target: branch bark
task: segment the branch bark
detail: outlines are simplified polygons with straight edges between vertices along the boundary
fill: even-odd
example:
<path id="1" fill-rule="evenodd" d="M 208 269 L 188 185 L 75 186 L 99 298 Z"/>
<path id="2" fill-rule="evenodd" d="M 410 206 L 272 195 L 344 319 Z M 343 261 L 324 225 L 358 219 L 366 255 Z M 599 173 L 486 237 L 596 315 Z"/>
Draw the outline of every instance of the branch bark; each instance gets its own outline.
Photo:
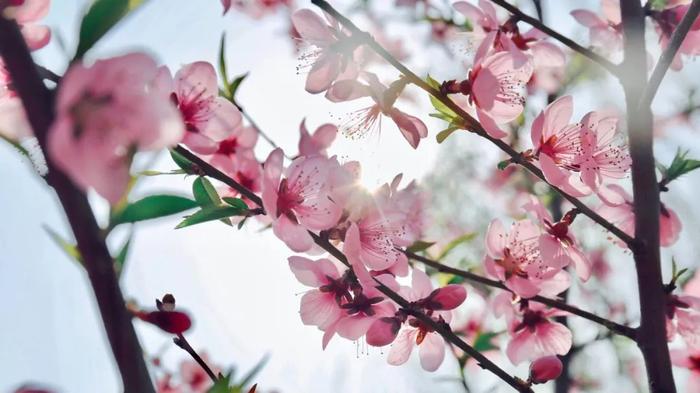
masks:
<path id="1" fill-rule="evenodd" d="M 76 239 L 78 247 L 96 299 L 110 346 L 121 375 L 124 392 L 155 393 L 148 370 L 119 285 L 112 260 L 85 194 L 78 189 L 65 175 L 54 166 L 50 156 L 46 155 L 48 170 L 46 182 L 55 189 Z M 34 133 L 42 149 L 46 152 L 46 137 L 54 115 L 52 94 L 44 85 L 16 23 L 0 16 L 0 53 L 12 79 L 12 86 L 21 99 Z"/>
<path id="2" fill-rule="evenodd" d="M 632 249 L 635 261 L 641 314 L 641 322 L 638 330 L 637 343 L 644 357 L 649 386 L 652 392 L 667 393 L 676 392 L 671 366 L 666 334 L 665 318 L 666 298 L 662 278 L 659 243 L 659 223 L 660 205 L 653 150 L 653 117 L 649 105 L 639 106 L 639 99 L 646 84 L 646 72 L 645 17 L 643 8 L 638 0 L 622 0 L 621 5 L 624 45 L 623 73 L 621 79 L 626 99 L 630 153 L 632 160 L 632 176 L 634 200 L 636 246 Z"/>

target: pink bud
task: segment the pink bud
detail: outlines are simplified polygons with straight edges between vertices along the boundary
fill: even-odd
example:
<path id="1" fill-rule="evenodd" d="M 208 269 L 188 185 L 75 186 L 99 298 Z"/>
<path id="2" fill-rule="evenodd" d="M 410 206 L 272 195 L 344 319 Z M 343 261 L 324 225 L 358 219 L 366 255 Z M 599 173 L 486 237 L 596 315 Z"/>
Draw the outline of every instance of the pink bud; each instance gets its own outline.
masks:
<path id="1" fill-rule="evenodd" d="M 467 294 L 466 290 L 462 285 L 450 284 L 433 292 L 430 297 L 430 307 L 434 310 L 451 310 L 459 306 L 465 301 Z"/>
<path id="2" fill-rule="evenodd" d="M 135 315 L 142 320 L 150 323 L 169 333 L 176 334 L 180 334 L 187 330 L 191 327 L 191 320 L 188 315 L 182 312 L 174 311 L 154 311 L 146 313 L 142 312 Z"/>
<path id="3" fill-rule="evenodd" d="M 367 332 L 366 336 L 366 340 L 369 345 L 379 347 L 387 345 L 393 342 L 397 335 L 401 324 L 396 318 L 390 317 L 383 317 L 374 321 Z"/>
<path id="4" fill-rule="evenodd" d="M 529 380 L 534 384 L 540 384 L 558 378 L 562 372 L 563 366 L 561 360 L 556 356 L 548 356 L 537 359 L 530 365 L 530 375 Z"/>

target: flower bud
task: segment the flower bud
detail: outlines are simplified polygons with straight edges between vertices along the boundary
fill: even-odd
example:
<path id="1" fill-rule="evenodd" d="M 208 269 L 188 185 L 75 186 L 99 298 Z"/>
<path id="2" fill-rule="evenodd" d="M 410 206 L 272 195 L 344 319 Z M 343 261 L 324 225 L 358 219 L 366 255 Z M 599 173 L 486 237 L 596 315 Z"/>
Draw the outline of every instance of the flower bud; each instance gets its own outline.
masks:
<path id="1" fill-rule="evenodd" d="M 366 340 L 369 345 L 379 347 L 387 345 L 393 342 L 397 335 L 401 325 L 400 321 L 394 317 L 383 317 L 374 321 L 367 332 L 366 336 Z"/>
<path id="2" fill-rule="evenodd" d="M 465 301 L 467 294 L 466 290 L 463 285 L 451 284 L 441 288 L 437 289 L 429 296 L 430 300 L 429 304 L 431 309 L 436 310 L 451 310 L 456 308 Z"/>
<path id="3" fill-rule="evenodd" d="M 188 315 L 182 312 L 174 311 L 154 311 L 146 313 L 142 312 L 137 314 L 138 318 L 144 321 L 152 324 L 169 333 L 176 334 L 180 334 L 191 328 L 191 320 Z"/>
<path id="4" fill-rule="evenodd" d="M 556 356 L 548 356 L 537 359 L 530 365 L 530 374 L 529 381 L 535 384 L 540 384 L 558 378 L 562 372 L 563 366 L 561 360 Z"/>

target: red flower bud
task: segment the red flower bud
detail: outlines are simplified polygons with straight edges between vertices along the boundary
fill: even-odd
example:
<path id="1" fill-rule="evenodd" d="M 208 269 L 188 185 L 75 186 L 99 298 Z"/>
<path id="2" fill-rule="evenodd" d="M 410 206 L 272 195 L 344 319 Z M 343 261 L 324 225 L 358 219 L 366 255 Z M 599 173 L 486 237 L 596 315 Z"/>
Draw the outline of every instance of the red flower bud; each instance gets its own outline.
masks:
<path id="1" fill-rule="evenodd" d="M 137 314 L 137 317 L 142 320 L 152 324 L 169 333 L 176 334 L 180 334 L 191 328 L 191 320 L 189 316 L 183 312 L 173 311 L 154 311 L 150 312 L 141 312 Z"/>
<path id="2" fill-rule="evenodd" d="M 530 365 L 530 375 L 529 380 L 534 384 L 540 384 L 558 378 L 562 372 L 563 366 L 561 360 L 556 356 L 548 356 L 537 359 Z"/>
<path id="3" fill-rule="evenodd" d="M 456 308 L 465 301 L 467 294 L 466 290 L 463 285 L 451 284 L 433 291 L 430 297 L 430 305 L 433 310 L 451 310 Z"/>
<path id="4" fill-rule="evenodd" d="M 379 347 L 387 345 L 393 342 L 397 336 L 401 323 L 396 318 L 390 317 L 383 317 L 374 321 L 367 332 L 366 336 L 366 340 L 369 345 Z"/>

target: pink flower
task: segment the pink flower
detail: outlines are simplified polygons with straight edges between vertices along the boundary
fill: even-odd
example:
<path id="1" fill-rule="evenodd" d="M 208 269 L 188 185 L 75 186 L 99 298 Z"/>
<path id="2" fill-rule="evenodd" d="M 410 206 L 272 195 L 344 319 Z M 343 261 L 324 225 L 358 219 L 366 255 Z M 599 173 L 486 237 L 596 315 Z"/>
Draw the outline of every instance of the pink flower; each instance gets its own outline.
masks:
<path id="1" fill-rule="evenodd" d="M 303 257 L 293 256 L 288 259 L 290 268 L 300 283 L 317 289 L 306 292 L 301 301 L 300 313 L 302 321 L 305 325 L 317 326 L 320 330 L 325 331 L 334 326 L 345 313 L 340 305 L 344 301 L 351 301 L 352 299 L 349 289 L 349 283 L 344 274 L 342 277 L 336 266 L 329 259 L 321 259 L 314 261 Z M 324 335 L 322 344 L 324 349 L 332 337 L 333 333 Z"/>
<path id="2" fill-rule="evenodd" d="M 689 4 L 679 5 L 668 4 L 666 9 L 658 10 L 651 9 L 648 14 L 655 23 L 655 28 L 659 36 L 660 45 L 662 50 L 666 49 L 670 41 L 671 36 L 688 10 Z M 700 22 L 696 19 L 690 30 L 685 37 L 675 56 L 671 65 L 671 68 L 677 71 L 683 67 L 682 56 L 695 56 L 700 54 Z"/>
<path id="3" fill-rule="evenodd" d="M 629 235 L 634 236 L 635 231 L 633 198 L 623 188 L 615 184 L 608 185 L 603 194 L 599 194 L 604 203 L 598 209 L 598 213 Z M 674 244 L 677 240 L 682 229 L 682 224 L 679 218 L 675 212 L 661 203 L 661 209 L 659 218 L 660 230 L 660 245 L 664 247 L 668 247 Z M 622 247 L 627 247 L 624 243 L 617 238 L 615 242 Z"/>
<path id="4" fill-rule="evenodd" d="M 19 24 L 21 31 L 30 50 L 37 50 L 47 45 L 51 37 L 51 30 L 46 26 L 33 23 L 45 17 L 49 10 L 50 4 L 50 0 L 25 0 L 23 1 L 9 1 L 10 6 L 0 5 L 0 14 L 14 20 Z"/>
<path id="5" fill-rule="evenodd" d="M 313 48 L 302 56 L 302 61 L 308 61 L 310 68 L 305 87 L 309 93 L 316 94 L 327 90 L 335 80 L 342 76 L 345 79 L 352 79 L 356 73 L 354 66 L 354 53 L 358 46 L 356 42 L 351 40 L 348 32 L 342 29 L 338 22 L 327 15 L 328 23 L 315 13 L 308 9 L 301 9 L 294 12 L 291 17 L 293 26 L 301 39 Z"/>
<path id="6" fill-rule="evenodd" d="M 476 62 L 469 72 L 465 92 L 476 109 L 477 117 L 487 132 L 493 137 L 499 139 L 504 137 L 508 134 L 499 128 L 498 124 L 506 123 L 515 120 L 523 111 L 525 99 L 522 95 L 522 91 L 533 73 L 533 66 L 529 59 L 520 53 L 511 51 L 512 52 L 500 52 L 486 56 Z"/>
<path id="7" fill-rule="evenodd" d="M 545 356 L 534 361 L 530 367 L 530 375 L 529 380 L 534 384 L 540 384 L 558 378 L 561 374 L 563 369 L 563 365 L 560 359 L 556 356 Z"/>
<path id="8" fill-rule="evenodd" d="M 465 16 L 472 26 L 474 30 L 469 34 L 480 42 L 475 55 L 475 63 L 479 62 L 482 58 L 493 52 L 511 51 L 520 52 L 530 58 L 533 62 L 535 69 L 542 67 L 562 67 L 565 63 L 565 55 L 559 47 L 544 40 L 547 36 L 534 28 L 524 34 L 520 33 L 516 19 L 512 17 L 501 23 L 498 18 L 495 8 L 491 3 L 485 0 L 480 0 L 477 7 L 465 1 L 460 1 L 453 4 L 454 8 Z"/>
<path id="9" fill-rule="evenodd" d="M 572 333 L 566 326 L 553 321 L 549 318 L 562 314 L 562 312 L 552 309 L 546 309 L 544 305 L 537 303 L 522 304 L 509 321 L 509 331 L 511 338 L 506 349 L 506 354 L 513 364 L 518 364 L 527 360 L 533 360 L 544 356 L 555 355 L 566 355 L 572 346 Z"/>
<path id="10" fill-rule="evenodd" d="M 546 265 L 540 256 L 539 241 L 542 232 L 529 220 L 516 221 L 507 233 L 499 220 L 493 220 L 489 226 L 486 236 L 486 254 L 484 261 L 487 272 L 492 276 L 502 281 L 511 290 L 520 296 L 526 298 L 532 297 L 541 292 L 540 283 L 555 276 L 558 270 Z"/>
<path id="11" fill-rule="evenodd" d="M 554 266 L 562 268 L 572 264 L 576 270 L 581 280 L 587 281 L 591 274 L 591 263 L 582 251 L 576 239 L 569 229 L 574 216 L 567 214 L 558 222 L 554 222 L 550 214 L 536 197 L 530 195 L 528 203 L 523 207 L 527 211 L 533 212 L 540 222 L 544 230 L 539 238 L 539 246 L 542 259 L 548 261 Z"/>
<path id="12" fill-rule="evenodd" d="M 548 105 L 533 121 L 531 129 L 531 136 L 534 149 L 534 154 L 538 159 L 544 175 L 548 182 L 561 188 L 568 193 L 577 196 L 582 196 L 591 192 L 581 181 L 579 176 L 574 173 L 579 171 L 579 158 L 582 153 L 581 140 L 581 135 L 582 124 L 569 124 L 573 109 L 572 96 L 563 96 Z"/>
<path id="13" fill-rule="evenodd" d="M 275 149 L 265 161 L 262 185 L 262 198 L 264 207 L 267 213 L 273 220 L 273 232 L 293 250 L 299 252 L 307 251 L 312 247 L 313 241 L 307 230 L 322 230 L 330 228 L 337 223 L 343 210 L 330 197 L 332 176 L 340 167 L 335 158 L 331 159 L 322 156 L 302 157 L 295 159 L 285 171 L 282 179 L 283 159 L 283 153 L 281 149 Z"/>
<path id="14" fill-rule="evenodd" d="M 631 166 L 631 161 L 623 135 L 616 132 L 618 120 L 616 117 L 605 116 L 599 112 L 590 112 L 582 118 L 581 144 L 582 154 L 577 158 L 582 181 L 593 190 L 597 190 L 604 183 L 605 179 L 620 179 L 625 177 Z"/>
<path id="15" fill-rule="evenodd" d="M 387 359 L 388 363 L 392 365 L 401 365 L 407 361 L 415 344 L 419 349 L 419 354 L 421 365 L 426 371 L 435 371 L 440 365 L 444 359 L 445 351 L 445 340 L 429 326 L 415 318 L 408 316 L 408 325 L 401 330 L 392 346 Z M 466 290 L 461 286 L 450 286 L 433 291 L 432 285 L 428 276 L 420 270 L 414 268 L 411 287 L 401 287 L 400 294 L 409 301 L 415 302 L 426 307 L 426 314 L 436 321 L 449 323 L 453 313 L 443 310 L 450 310 L 461 304 L 466 299 Z M 438 307 L 433 307 L 430 302 L 434 302 Z M 443 298 L 444 304 L 436 299 Z"/>
<path id="16" fill-rule="evenodd" d="M 180 363 L 180 377 L 182 384 L 188 387 L 188 392 L 193 393 L 206 393 L 213 385 L 213 383 L 208 375 L 200 365 L 195 360 L 188 360 Z M 213 366 L 208 357 L 207 353 L 203 352 L 200 352 L 200 356 L 211 369 L 215 374 L 220 372 L 219 368 Z"/>
<path id="17" fill-rule="evenodd" d="M 341 126 L 343 133 L 350 138 L 360 138 L 372 132 L 376 129 L 381 130 L 380 116 L 382 115 L 390 117 L 404 137 L 414 149 L 418 147 L 420 139 L 427 137 L 428 133 L 426 125 L 418 118 L 407 114 L 398 109 L 394 105 L 406 84 L 406 80 L 400 79 L 394 82 L 388 87 L 381 83 L 375 74 L 365 72 L 363 75 L 367 82 L 366 84 L 353 80 L 345 80 L 337 82 L 327 91 L 326 97 L 333 102 L 346 101 L 368 96 L 373 99 L 374 104 L 354 113 L 349 121 Z"/>
<path id="18" fill-rule="evenodd" d="M 258 140 L 258 132 L 251 126 L 245 127 L 241 124 L 233 129 L 230 136 L 216 144 L 216 149 L 211 156 L 207 157 L 208 161 L 213 165 L 225 172 L 230 173 L 235 173 L 239 167 L 243 165 L 243 162 L 252 160 L 256 161 L 253 150 Z"/>
<path id="19" fill-rule="evenodd" d="M 135 53 L 96 62 L 90 68 L 80 64 L 73 65 L 62 79 L 57 96 L 57 115 L 48 135 L 48 152 L 54 162 L 78 185 L 84 189 L 92 187 L 112 204 L 117 203 L 126 190 L 130 178 L 129 169 L 134 151 L 157 150 L 176 144 L 181 138 L 184 130 L 179 114 L 165 94 L 151 86 L 159 72 L 155 63 L 149 56 Z"/>
<path id="20" fill-rule="evenodd" d="M 309 156 L 318 155 L 327 156 L 327 150 L 336 138 L 338 130 L 336 126 L 332 124 L 324 124 L 318 127 L 314 133 L 310 135 L 306 127 L 304 118 L 300 126 L 300 139 L 298 144 L 299 156 Z"/>
<path id="21" fill-rule="evenodd" d="M 571 14 L 576 20 L 576 21 L 589 29 L 589 37 L 590 45 L 614 53 L 622 49 L 622 34 L 620 9 L 618 0 L 602 0 L 602 8 L 603 16 L 602 18 L 596 14 L 590 11 L 581 9 L 572 11 Z"/>
<path id="22" fill-rule="evenodd" d="M 700 297 L 685 295 L 679 295 L 667 294 L 666 312 L 667 316 L 666 323 L 667 337 L 669 341 L 673 340 L 677 333 L 681 335 L 689 347 L 700 348 Z"/>
<path id="23" fill-rule="evenodd" d="M 163 66 L 158 81 L 158 88 L 168 92 L 173 102 L 179 110 L 183 118 L 186 131 L 183 142 L 194 151 L 201 154 L 211 154 L 215 153 L 220 143 L 230 137 L 241 126 L 242 116 L 236 107 L 226 99 L 218 96 L 218 89 L 216 73 L 212 65 L 206 62 L 195 62 L 183 66 L 172 78 L 168 69 Z"/>
<path id="24" fill-rule="evenodd" d="M 690 371 L 689 379 L 686 383 L 686 391 L 691 392 L 700 391 L 700 349 L 692 349 L 675 349 L 670 351 L 672 364 L 676 366 L 685 368 Z"/>

